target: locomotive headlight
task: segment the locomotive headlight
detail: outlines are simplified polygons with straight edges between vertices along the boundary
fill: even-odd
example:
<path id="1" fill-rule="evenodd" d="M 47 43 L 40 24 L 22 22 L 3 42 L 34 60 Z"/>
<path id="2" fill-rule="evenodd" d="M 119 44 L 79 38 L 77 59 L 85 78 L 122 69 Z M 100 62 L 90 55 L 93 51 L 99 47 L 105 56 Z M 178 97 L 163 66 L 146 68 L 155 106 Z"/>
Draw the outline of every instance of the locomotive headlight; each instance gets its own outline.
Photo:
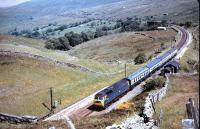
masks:
<path id="1" fill-rule="evenodd" d="M 104 100 L 95 100 L 94 105 L 102 107 L 104 107 Z"/>
<path id="2" fill-rule="evenodd" d="M 105 106 L 105 102 L 107 98 L 106 96 L 96 96 L 94 101 L 94 105 L 98 106 L 103 107 Z"/>

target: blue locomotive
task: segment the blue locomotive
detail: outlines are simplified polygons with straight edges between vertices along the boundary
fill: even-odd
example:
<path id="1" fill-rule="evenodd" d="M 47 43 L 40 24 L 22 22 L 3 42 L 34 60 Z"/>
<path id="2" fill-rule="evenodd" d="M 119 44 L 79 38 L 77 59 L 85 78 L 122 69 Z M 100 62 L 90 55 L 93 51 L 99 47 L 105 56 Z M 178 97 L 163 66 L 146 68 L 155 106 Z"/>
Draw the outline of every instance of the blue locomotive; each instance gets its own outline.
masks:
<path id="1" fill-rule="evenodd" d="M 166 52 L 162 55 L 156 58 L 151 61 L 145 66 L 132 73 L 126 78 L 124 78 L 117 82 L 105 89 L 96 94 L 94 100 L 94 105 L 100 107 L 105 108 L 122 96 L 129 91 L 134 88 L 134 87 L 145 79 L 153 73 L 160 68 L 167 62 L 171 60 L 177 53 L 177 48 L 173 48 Z"/>

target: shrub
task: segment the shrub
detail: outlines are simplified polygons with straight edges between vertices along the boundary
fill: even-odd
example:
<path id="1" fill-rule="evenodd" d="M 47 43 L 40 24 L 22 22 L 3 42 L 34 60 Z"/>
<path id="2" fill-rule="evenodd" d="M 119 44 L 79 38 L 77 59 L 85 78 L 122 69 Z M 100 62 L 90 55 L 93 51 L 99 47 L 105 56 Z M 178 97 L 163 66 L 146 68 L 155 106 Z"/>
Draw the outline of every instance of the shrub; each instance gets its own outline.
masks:
<path id="1" fill-rule="evenodd" d="M 87 34 L 83 32 L 81 32 L 81 36 L 84 42 L 89 40 L 89 38 L 88 34 Z"/>
<path id="2" fill-rule="evenodd" d="M 143 53 L 139 53 L 134 60 L 135 62 L 135 64 L 141 64 L 147 61 L 146 55 Z"/>
<path id="3" fill-rule="evenodd" d="M 152 53 L 148 58 L 148 60 L 151 60 L 153 57 Z"/>
<path id="4" fill-rule="evenodd" d="M 14 29 L 9 31 L 8 34 L 17 36 L 21 34 L 17 31 L 17 28 Z"/>
<path id="5" fill-rule="evenodd" d="M 81 35 L 73 32 L 70 32 L 68 33 L 65 34 L 66 39 L 67 37 L 69 41 L 71 46 L 73 46 L 73 47 L 77 45 L 82 43 L 84 41 Z"/>
<path id="6" fill-rule="evenodd" d="M 199 74 L 199 63 L 195 65 L 195 69 Z"/>
<path id="7" fill-rule="evenodd" d="M 48 49 L 52 49 L 65 50 L 69 50 L 71 46 L 70 45 L 68 39 L 66 37 L 62 37 L 57 39 L 55 38 L 51 39 L 46 41 L 45 43 L 45 47 Z"/>
<path id="8" fill-rule="evenodd" d="M 46 33 L 50 33 L 53 32 L 53 29 L 49 28 L 46 30 Z"/>
<path id="9" fill-rule="evenodd" d="M 58 30 L 63 31 L 63 30 L 68 28 L 68 26 L 66 25 L 61 25 L 61 26 L 55 29 L 55 31 Z"/>
<path id="10" fill-rule="evenodd" d="M 147 91 L 154 90 L 154 89 L 163 87 L 165 83 L 165 78 L 163 77 L 159 77 L 157 78 L 152 80 L 148 80 L 144 86 L 145 91 Z"/>
<path id="11" fill-rule="evenodd" d="M 187 63 L 190 65 L 194 66 L 194 65 L 197 61 L 192 59 L 188 59 Z"/>

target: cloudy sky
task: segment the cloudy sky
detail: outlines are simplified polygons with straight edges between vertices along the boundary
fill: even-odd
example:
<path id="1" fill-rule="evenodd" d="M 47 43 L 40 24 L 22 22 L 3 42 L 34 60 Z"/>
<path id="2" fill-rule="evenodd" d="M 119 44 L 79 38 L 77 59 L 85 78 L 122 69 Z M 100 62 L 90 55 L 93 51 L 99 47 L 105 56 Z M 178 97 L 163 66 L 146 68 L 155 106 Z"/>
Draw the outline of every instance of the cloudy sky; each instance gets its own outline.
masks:
<path id="1" fill-rule="evenodd" d="M 7 7 L 16 5 L 27 1 L 31 1 L 29 0 L 0 0 L 0 7 Z"/>

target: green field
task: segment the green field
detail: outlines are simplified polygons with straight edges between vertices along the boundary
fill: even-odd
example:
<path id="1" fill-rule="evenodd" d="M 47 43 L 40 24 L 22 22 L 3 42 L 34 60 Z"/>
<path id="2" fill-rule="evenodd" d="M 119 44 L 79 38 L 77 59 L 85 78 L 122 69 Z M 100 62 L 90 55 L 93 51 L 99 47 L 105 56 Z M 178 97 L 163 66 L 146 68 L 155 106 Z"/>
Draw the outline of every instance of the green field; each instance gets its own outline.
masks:
<path id="1" fill-rule="evenodd" d="M 18 58 L 6 57 L 1 57 L 0 66 L 0 84 L 1 92 L 0 99 L 1 101 L 0 112 L 4 112 L 11 113 L 19 115 L 25 115 L 25 114 L 41 116 L 47 113 L 47 109 L 44 108 L 41 103 L 44 102 L 49 104 L 49 88 L 53 86 L 54 95 L 54 99 L 62 99 L 62 105 L 58 108 L 62 108 L 79 100 L 102 88 L 111 84 L 118 80 L 124 76 L 124 72 L 119 73 L 114 76 L 91 74 L 93 73 L 86 73 L 76 70 L 69 68 L 61 68 L 50 65 L 44 62 L 39 61 L 27 58 L 17 57 Z M 135 70 L 139 65 L 136 67 L 127 69 L 130 71 Z"/>

